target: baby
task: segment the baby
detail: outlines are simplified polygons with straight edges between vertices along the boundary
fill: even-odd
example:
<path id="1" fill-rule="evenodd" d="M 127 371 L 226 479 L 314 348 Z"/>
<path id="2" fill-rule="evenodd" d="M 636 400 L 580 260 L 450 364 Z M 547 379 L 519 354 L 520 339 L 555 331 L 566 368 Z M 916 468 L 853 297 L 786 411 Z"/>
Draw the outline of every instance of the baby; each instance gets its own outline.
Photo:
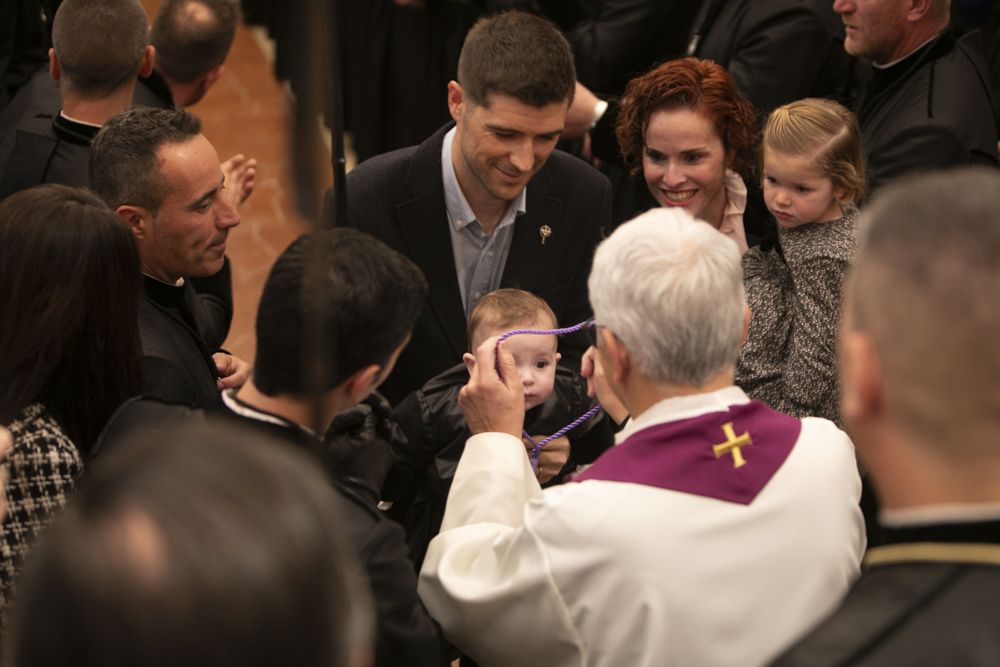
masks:
<path id="1" fill-rule="evenodd" d="M 395 452 L 395 462 L 383 489 L 383 499 L 393 503 L 390 515 L 404 525 L 413 560 L 419 568 L 429 540 L 438 532 L 452 478 L 469 434 L 458 399 L 459 391 L 469 380 L 468 366 L 475 357 L 466 352 L 464 361 L 432 379 L 398 405 L 393 414 L 408 439 L 407 450 Z M 585 413 L 591 406 L 585 382 L 574 372 L 558 365 L 557 337 L 552 335 L 522 334 L 506 339 L 503 346 L 514 356 L 525 392 L 525 429 L 537 441 L 554 433 Z M 515 329 L 553 329 L 557 327 L 556 318 L 545 301 L 530 293 L 515 289 L 501 289 L 486 295 L 477 302 L 470 313 L 468 331 L 470 350 L 475 350 L 483 341 Z M 546 445 L 539 457 L 539 482 L 554 485 L 579 464 L 591 462 L 614 442 L 610 423 L 599 415 L 588 420 L 565 436 Z M 526 449 L 533 447 L 526 439 Z"/>

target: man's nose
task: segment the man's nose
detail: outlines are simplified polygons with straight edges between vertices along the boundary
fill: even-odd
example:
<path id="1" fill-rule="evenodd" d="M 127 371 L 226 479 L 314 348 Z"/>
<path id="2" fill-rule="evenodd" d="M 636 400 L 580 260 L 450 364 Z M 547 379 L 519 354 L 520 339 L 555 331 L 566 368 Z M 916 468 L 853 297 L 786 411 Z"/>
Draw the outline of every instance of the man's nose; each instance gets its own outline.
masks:
<path id="1" fill-rule="evenodd" d="M 853 11 L 853 2 L 849 0 L 834 0 L 833 5 L 833 10 L 838 13 L 842 14 L 849 13 Z"/>
<path id="2" fill-rule="evenodd" d="M 525 140 L 517 143 L 512 149 L 509 158 L 512 165 L 521 172 L 530 172 L 533 166 L 534 158 L 533 147 L 530 138 L 525 138 Z"/>
<path id="3" fill-rule="evenodd" d="M 240 215 L 235 206 L 234 206 L 224 199 L 219 202 L 221 207 L 216 227 L 221 229 L 225 229 L 237 226 L 241 220 Z"/>

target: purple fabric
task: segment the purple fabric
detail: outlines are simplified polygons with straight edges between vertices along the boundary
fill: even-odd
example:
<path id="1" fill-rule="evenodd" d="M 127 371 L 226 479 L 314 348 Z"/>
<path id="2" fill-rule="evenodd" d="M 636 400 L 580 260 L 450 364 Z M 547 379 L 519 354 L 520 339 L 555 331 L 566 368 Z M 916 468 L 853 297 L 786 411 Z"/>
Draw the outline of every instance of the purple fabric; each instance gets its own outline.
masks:
<path id="1" fill-rule="evenodd" d="M 618 446 L 608 450 L 589 468 L 577 477 L 577 481 L 596 480 L 628 482 L 688 493 L 748 505 L 767 484 L 784 462 L 798 439 L 802 427 L 799 420 L 773 410 L 758 400 L 745 404 L 731 406 L 728 411 L 714 412 L 697 417 L 654 425 L 633 434 Z M 728 440 L 723 426 L 732 422 L 732 431 L 738 437 L 747 432 L 753 444 L 739 448 L 745 464 L 737 468 L 731 451 L 717 457 L 713 447 Z"/>

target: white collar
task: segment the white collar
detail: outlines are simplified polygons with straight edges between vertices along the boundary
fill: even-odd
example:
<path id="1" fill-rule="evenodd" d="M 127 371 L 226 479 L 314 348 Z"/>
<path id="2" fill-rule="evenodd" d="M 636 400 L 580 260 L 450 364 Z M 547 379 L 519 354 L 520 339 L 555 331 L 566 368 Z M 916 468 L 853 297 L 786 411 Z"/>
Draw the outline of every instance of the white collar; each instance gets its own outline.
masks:
<path id="1" fill-rule="evenodd" d="M 932 524 L 964 523 L 1000 519 L 1000 503 L 954 503 L 902 508 L 898 509 L 883 509 L 879 514 L 879 522 L 883 525 L 890 528 Z"/>
<path id="2" fill-rule="evenodd" d="M 749 403 L 750 399 L 739 387 L 733 385 L 711 392 L 667 398 L 656 403 L 645 410 L 639 417 L 633 419 L 616 435 L 616 443 L 620 443 L 632 434 L 654 425 L 696 417 L 714 412 L 727 411 L 731 406 Z"/>
<path id="3" fill-rule="evenodd" d="M 904 56 L 885 64 L 878 64 L 872 63 L 872 68 L 883 70 L 890 68 L 899 63 L 905 60 L 931 42 L 941 36 L 944 31 L 942 31 L 919 45 Z"/>

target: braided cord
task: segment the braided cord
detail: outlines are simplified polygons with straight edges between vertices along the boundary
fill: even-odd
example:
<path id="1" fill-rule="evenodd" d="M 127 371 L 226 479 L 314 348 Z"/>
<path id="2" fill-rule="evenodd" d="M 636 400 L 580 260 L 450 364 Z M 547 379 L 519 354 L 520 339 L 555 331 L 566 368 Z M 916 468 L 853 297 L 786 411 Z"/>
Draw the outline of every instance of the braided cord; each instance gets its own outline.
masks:
<path id="1" fill-rule="evenodd" d="M 537 442 L 524 430 L 524 437 L 532 444 L 533 448 L 530 456 L 532 468 L 537 470 L 539 453 L 544 446 L 571 431 L 599 413 L 602 409 L 600 404 L 596 404 L 585 413 L 572 422 L 555 433 Z M 593 324 L 593 320 L 591 319 L 569 327 L 554 329 L 519 329 L 506 332 L 499 337 L 497 343 L 496 366 L 498 374 L 502 376 L 499 361 L 499 343 L 515 335 L 562 335 L 577 332 Z"/>

